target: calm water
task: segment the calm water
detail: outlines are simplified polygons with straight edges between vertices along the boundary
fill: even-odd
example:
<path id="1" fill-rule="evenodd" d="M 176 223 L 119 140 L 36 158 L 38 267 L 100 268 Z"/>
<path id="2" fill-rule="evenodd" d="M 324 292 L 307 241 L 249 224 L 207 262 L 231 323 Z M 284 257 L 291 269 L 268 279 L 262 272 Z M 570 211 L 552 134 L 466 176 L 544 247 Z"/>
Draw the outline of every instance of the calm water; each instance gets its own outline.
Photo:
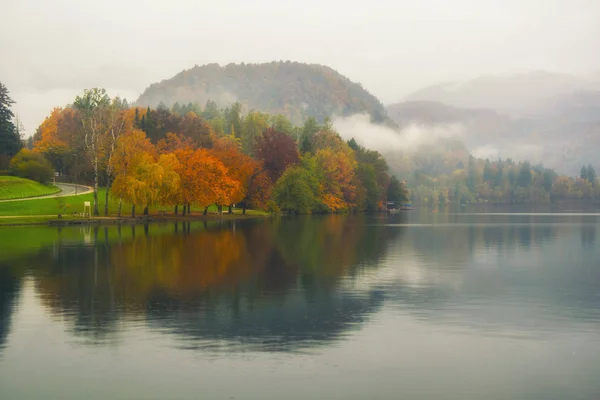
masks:
<path id="1" fill-rule="evenodd" d="M 28 227 L 0 228 L 0 399 L 169 399 L 173 398 L 242 399 L 600 399 L 600 214 L 564 214 L 407 213 L 393 216 L 334 216 L 240 221 L 232 223 L 75 228 Z"/>

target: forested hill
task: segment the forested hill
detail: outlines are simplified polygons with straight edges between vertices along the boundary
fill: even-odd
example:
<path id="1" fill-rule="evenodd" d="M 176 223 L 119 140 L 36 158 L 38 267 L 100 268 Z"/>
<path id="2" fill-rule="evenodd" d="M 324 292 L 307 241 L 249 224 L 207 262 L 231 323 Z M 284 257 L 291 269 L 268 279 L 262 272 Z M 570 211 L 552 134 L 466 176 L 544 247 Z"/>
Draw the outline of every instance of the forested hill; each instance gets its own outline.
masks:
<path id="1" fill-rule="evenodd" d="M 385 108 L 378 99 L 360 85 L 327 66 L 286 61 L 260 64 L 230 64 L 223 66 L 212 64 L 197 66 L 181 72 L 169 79 L 150 85 L 137 100 L 136 105 L 155 107 L 162 103 L 169 107 L 178 104 L 198 103 L 203 106 L 209 99 L 221 106 L 226 106 L 236 101 L 241 103 L 246 111 L 255 110 L 286 115 L 293 123 L 300 123 L 307 117 L 313 117 L 320 121 L 333 115 L 351 115 L 357 113 L 368 113 L 376 123 L 388 121 Z"/>

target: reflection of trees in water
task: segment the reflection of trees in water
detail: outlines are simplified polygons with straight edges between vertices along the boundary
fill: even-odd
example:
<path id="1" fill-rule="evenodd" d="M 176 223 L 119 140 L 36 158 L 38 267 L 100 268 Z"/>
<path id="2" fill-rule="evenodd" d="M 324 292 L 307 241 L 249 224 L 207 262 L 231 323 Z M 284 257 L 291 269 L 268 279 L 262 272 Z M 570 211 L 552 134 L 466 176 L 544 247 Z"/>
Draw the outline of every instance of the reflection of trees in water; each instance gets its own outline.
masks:
<path id="1" fill-rule="evenodd" d="M 0 355 L 1 355 L 8 335 L 10 331 L 10 327 L 12 315 L 17 300 L 19 296 L 20 288 L 20 279 L 14 276 L 9 269 L 8 266 L 0 264 Z"/>
<path id="2" fill-rule="evenodd" d="M 436 219 L 435 224 L 431 226 L 411 227 L 405 232 L 412 248 L 424 258 L 431 261 L 457 266 L 468 264 L 476 252 L 494 250 L 501 252 L 512 252 L 520 248 L 525 249 L 541 246 L 555 241 L 559 235 L 573 228 L 548 223 L 547 219 L 524 216 L 513 221 L 507 220 L 505 216 L 479 216 L 471 218 L 467 216 L 457 220 L 453 215 L 448 216 L 442 215 Z M 503 217 L 505 222 L 500 222 Z"/>
<path id="3" fill-rule="evenodd" d="M 582 247 L 586 248 L 590 248 L 595 245 L 596 237 L 596 233 L 597 227 L 594 225 L 582 225 L 580 231 L 581 243 Z"/>
<path id="4" fill-rule="evenodd" d="M 364 216 L 329 216 L 293 219 L 244 221 L 213 226 L 171 226 L 162 234 L 153 234 L 151 230 L 137 228 L 135 233 L 128 229 L 113 227 L 93 233 L 93 244 L 60 245 L 39 255 L 34 274 L 43 304 L 72 323 L 74 332 L 101 343 L 114 338 L 119 329 L 118 321 L 146 318 L 156 327 L 163 327 L 196 341 L 222 339 L 248 341 L 274 340 L 272 349 L 284 344 L 287 349 L 296 348 L 296 342 L 333 339 L 362 320 L 383 302 L 382 294 L 364 289 L 363 293 L 341 292 L 336 284 L 341 277 L 359 273 L 361 268 L 380 257 L 390 239 L 400 231 L 378 226 L 367 226 L 363 220 Z"/>
<path id="5" fill-rule="evenodd" d="M 597 266 L 600 258 L 600 249 L 592 246 L 597 225 L 574 225 L 569 221 L 558 219 L 556 224 L 540 222 L 539 218 L 534 225 L 517 220 L 514 224 L 499 224 L 497 219 L 485 224 L 439 227 L 410 227 L 405 232 L 405 249 L 412 253 L 413 261 L 406 270 L 399 269 L 398 278 L 385 287 L 387 297 L 415 316 L 436 323 L 442 323 L 497 332 L 505 329 L 528 334 L 540 334 L 570 329 L 576 324 L 589 324 L 596 327 L 600 321 L 597 311 L 600 307 L 600 270 Z M 419 281 L 410 281 L 415 275 Z"/>
<path id="6" fill-rule="evenodd" d="M 118 316 L 116 312 L 120 305 L 116 301 L 113 273 L 113 268 L 109 259 L 109 248 L 102 246 L 68 245 L 41 253 L 39 259 L 39 267 L 34 271 L 36 279 L 36 288 L 42 302 L 50 310 L 60 316 L 66 317 L 73 325 L 73 331 L 94 341 L 102 342 L 112 340 L 114 334 L 117 330 Z"/>

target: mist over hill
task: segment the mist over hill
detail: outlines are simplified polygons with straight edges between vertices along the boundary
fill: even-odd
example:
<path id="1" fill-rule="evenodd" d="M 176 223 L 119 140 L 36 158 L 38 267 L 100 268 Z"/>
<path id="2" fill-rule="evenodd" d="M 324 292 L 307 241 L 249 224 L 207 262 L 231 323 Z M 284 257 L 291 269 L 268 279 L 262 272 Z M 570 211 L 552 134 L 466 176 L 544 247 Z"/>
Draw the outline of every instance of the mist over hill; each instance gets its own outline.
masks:
<path id="1" fill-rule="evenodd" d="M 311 116 L 321 121 L 325 118 L 334 115 L 350 115 L 358 113 L 368 113 L 374 122 L 383 122 L 387 120 L 386 110 L 381 102 L 358 83 L 354 82 L 327 66 L 286 61 L 257 64 L 230 64 L 223 66 L 212 64 L 197 66 L 179 73 L 173 77 L 150 85 L 136 101 L 136 105 L 155 107 L 162 103 L 169 107 L 175 104 L 199 103 L 202 107 L 209 100 L 213 100 L 220 106 L 226 106 L 237 101 L 243 105 L 246 111 L 257 110 L 274 114 L 285 114 L 293 123 L 301 123 L 307 117 Z"/>
<path id="2" fill-rule="evenodd" d="M 401 127 L 416 124 L 432 125 L 443 123 L 459 123 L 464 127 L 463 141 L 471 153 L 477 157 L 494 159 L 499 157 L 540 162 L 564 174 L 577 175 L 582 165 L 598 165 L 597 153 L 600 148 L 600 74 L 585 77 L 537 71 L 532 73 L 498 77 L 494 76 L 483 77 L 462 83 L 433 85 L 409 95 L 406 101 L 387 106 L 388 115 Z"/>

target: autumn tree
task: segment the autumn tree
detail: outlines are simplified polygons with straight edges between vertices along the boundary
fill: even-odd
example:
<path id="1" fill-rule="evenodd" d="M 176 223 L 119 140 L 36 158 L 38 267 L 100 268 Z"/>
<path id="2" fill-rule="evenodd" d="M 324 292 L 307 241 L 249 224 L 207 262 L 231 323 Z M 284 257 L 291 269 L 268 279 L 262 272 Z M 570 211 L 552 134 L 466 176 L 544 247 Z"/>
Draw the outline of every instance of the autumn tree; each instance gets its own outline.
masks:
<path id="1" fill-rule="evenodd" d="M 268 174 L 271 181 L 276 182 L 286 169 L 290 166 L 297 164 L 299 161 L 299 154 L 297 146 L 295 142 L 291 137 L 272 128 L 267 128 L 262 137 L 258 138 L 255 147 L 256 158 L 263 162 L 264 167 Z"/>
<path id="2" fill-rule="evenodd" d="M 195 148 L 194 142 L 191 138 L 181 135 L 175 133 L 169 132 L 163 139 L 159 140 L 156 146 L 158 152 L 162 154 L 172 152 L 179 150 L 191 148 Z"/>
<path id="3" fill-rule="evenodd" d="M 63 109 L 59 108 L 54 108 L 51 113 L 42 123 L 39 127 L 36 133 L 38 139 L 34 145 L 35 151 L 44 154 L 52 164 L 55 169 L 60 173 L 64 173 L 65 167 L 65 161 L 67 156 L 72 150 L 72 145 L 67 140 L 59 129 L 60 120 L 62 119 Z"/>
<path id="4" fill-rule="evenodd" d="M 355 178 L 356 162 L 352 151 L 348 148 L 346 151 L 342 150 L 335 151 L 330 149 L 319 149 L 315 155 L 315 159 L 323 175 L 323 195 L 322 199 L 325 205 L 332 211 L 336 211 L 351 208 L 354 204 L 356 193 Z"/>
<path id="5" fill-rule="evenodd" d="M 177 172 L 180 177 L 181 199 L 184 206 L 184 214 L 190 210 L 190 205 L 194 204 L 202 207 L 206 207 L 212 204 L 228 204 L 230 197 L 231 191 L 238 189 L 239 183 L 231 179 L 228 175 L 228 171 L 221 161 L 211 154 L 209 150 L 205 149 L 199 149 L 185 148 L 174 151 L 179 163 Z"/>
<path id="6" fill-rule="evenodd" d="M 232 214 L 232 205 L 240 202 L 246 197 L 250 179 L 260 164 L 247 155 L 242 153 L 235 144 L 230 141 L 221 139 L 215 145 L 211 153 L 213 155 L 224 164 L 227 169 L 229 178 L 238 182 L 239 186 L 229 194 L 230 203 L 222 204 L 229 206 L 229 213 Z"/>
<path id="7" fill-rule="evenodd" d="M 246 196 L 242 201 L 243 214 L 245 214 L 248 207 L 256 209 L 266 209 L 268 202 L 271 197 L 272 187 L 272 183 L 266 171 L 262 168 L 262 164 L 257 162 L 257 164 L 247 182 L 246 192 Z"/>
<path id="8" fill-rule="evenodd" d="M 143 131 L 135 129 L 116 139 L 117 143 L 114 154 L 111 160 L 112 167 L 115 177 L 112 188 L 112 194 L 119 199 L 119 204 L 118 215 L 121 216 L 122 203 L 123 199 L 132 204 L 132 215 L 135 215 L 135 207 L 136 203 L 132 201 L 137 195 L 138 184 L 136 174 L 138 170 L 138 166 L 144 163 L 152 162 L 155 152 L 154 147 Z"/>
<path id="9" fill-rule="evenodd" d="M 194 142 L 196 146 L 201 147 L 208 148 L 212 147 L 212 129 L 209 124 L 200 117 L 195 112 L 188 112 L 182 119 L 179 125 L 178 132 L 183 135 L 189 138 Z"/>

